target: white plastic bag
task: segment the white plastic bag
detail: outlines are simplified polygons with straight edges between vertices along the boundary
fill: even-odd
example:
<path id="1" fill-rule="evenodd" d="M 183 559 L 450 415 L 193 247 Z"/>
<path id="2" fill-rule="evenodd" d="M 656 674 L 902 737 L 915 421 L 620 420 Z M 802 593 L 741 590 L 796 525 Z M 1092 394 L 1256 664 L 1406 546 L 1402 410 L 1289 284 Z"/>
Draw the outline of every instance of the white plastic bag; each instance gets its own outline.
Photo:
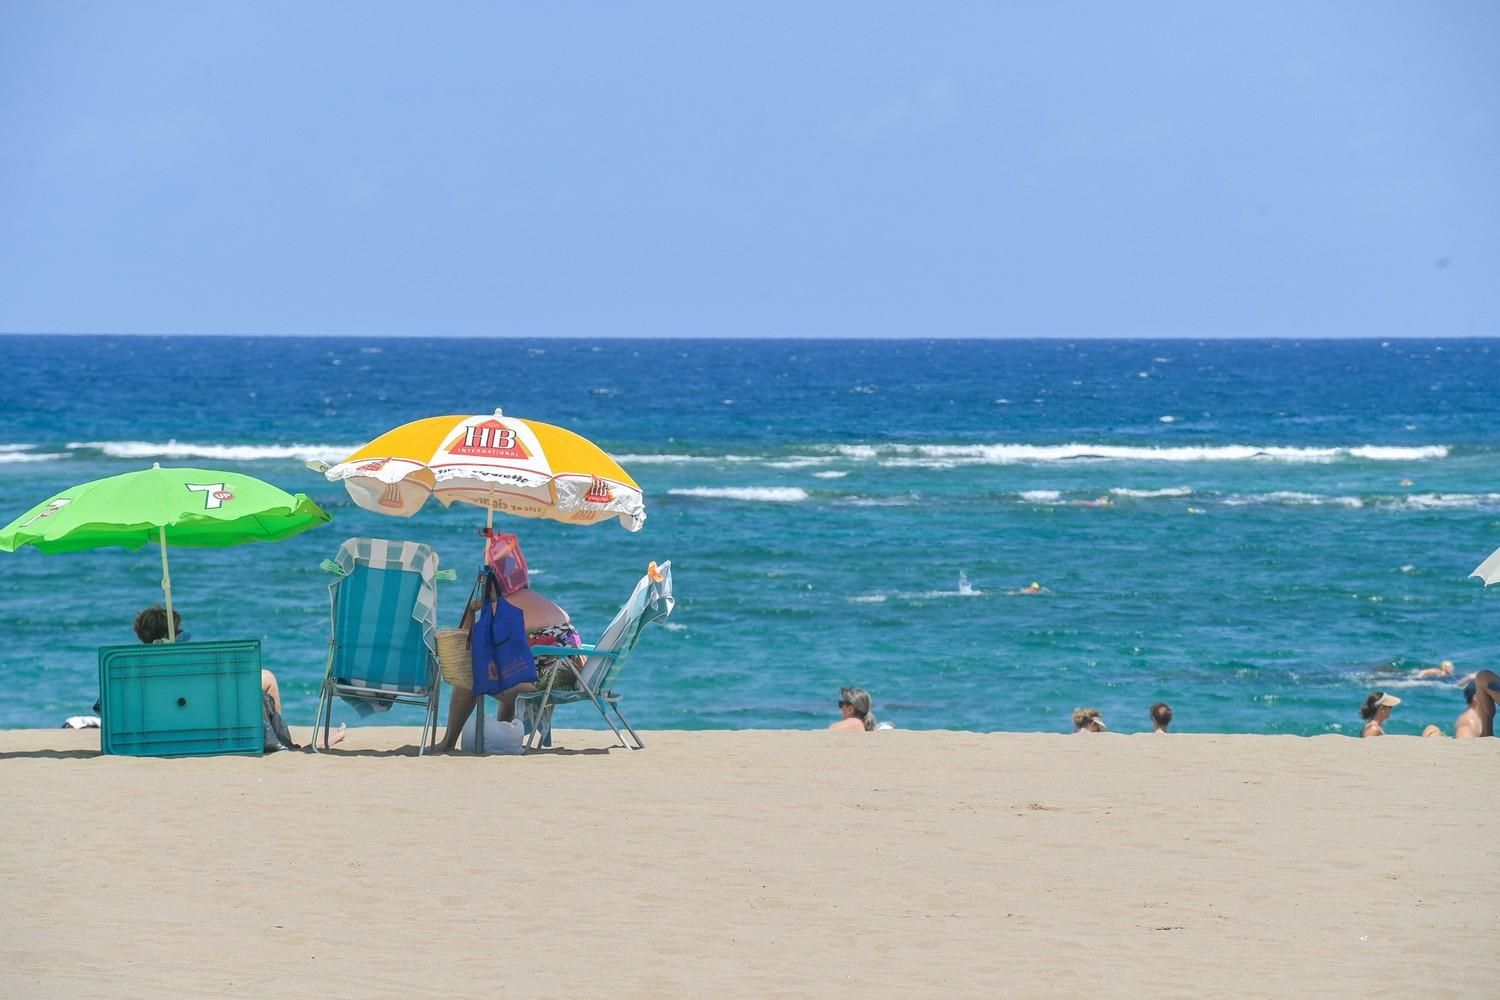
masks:
<path id="1" fill-rule="evenodd" d="M 487 716 L 484 720 L 484 749 L 486 754 L 523 754 L 523 740 L 524 728 L 522 722 L 518 719 L 503 723 Z M 460 747 L 465 752 L 473 752 L 475 728 L 473 715 L 471 716 L 460 735 Z"/>

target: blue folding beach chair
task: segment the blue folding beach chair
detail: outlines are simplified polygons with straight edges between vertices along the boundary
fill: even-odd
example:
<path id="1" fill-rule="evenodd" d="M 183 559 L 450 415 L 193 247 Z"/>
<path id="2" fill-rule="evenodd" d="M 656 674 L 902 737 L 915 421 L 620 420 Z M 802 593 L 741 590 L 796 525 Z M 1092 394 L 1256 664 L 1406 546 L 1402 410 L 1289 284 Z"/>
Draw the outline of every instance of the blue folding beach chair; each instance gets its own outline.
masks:
<path id="1" fill-rule="evenodd" d="M 676 604 L 672 586 L 671 564 L 669 560 L 660 564 L 653 562 L 596 643 L 582 646 L 578 652 L 585 654 L 581 667 L 573 667 L 571 658 L 562 661 L 572 676 L 573 688 L 557 690 L 549 683 L 546 688 L 520 694 L 516 702 L 517 710 L 524 724 L 527 748 L 550 744 L 551 716 L 556 705 L 588 701 L 595 706 L 622 746 L 632 750 L 643 749 L 644 743 L 619 710 L 620 695 L 613 690 L 623 662 L 633 649 L 646 625 L 668 618 Z M 560 650 L 558 646 L 532 646 L 533 656 L 557 656 Z M 634 742 L 634 746 L 626 741 L 606 710 L 611 708 Z"/>
<path id="2" fill-rule="evenodd" d="M 435 736 L 439 697 L 438 663 L 435 640 L 437 579 L 455 579 L 452 571 L 438 571 L 438 555 L 428 546 L 415 542 L 353 537 L 343 543 L 335 559 L 323 561 L 322 567 L 336 576 L 329 585 L 331 622 L 328 661 L 313 729 L 313 748 L 317 749 L 320 728 L 327 739 L 334 697 L 345 699 L 363 718 L 399 703 L 423 705 L 426 709 L 420 755 Z"/>

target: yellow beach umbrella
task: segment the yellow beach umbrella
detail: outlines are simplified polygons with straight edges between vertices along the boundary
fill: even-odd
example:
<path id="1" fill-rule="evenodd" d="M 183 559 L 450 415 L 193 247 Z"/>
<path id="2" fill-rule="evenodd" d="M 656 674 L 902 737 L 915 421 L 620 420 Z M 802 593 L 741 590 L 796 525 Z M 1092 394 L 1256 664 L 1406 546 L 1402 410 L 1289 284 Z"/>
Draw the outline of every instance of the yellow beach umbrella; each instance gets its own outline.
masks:
<path id="1" fill-rule="evenodd" d="M 490 415 L 447 415 L 416 420 L 382 434 L 333 467 L 320 469 L 330 481 L 342 481 L 356 505 L 378 513 L 409 518 L 433 495 L 445 506 L 458 502 L 515 515 L 589 524 L 615 517 L 630 531 L 639 530 L 645 521 L 644 494 L 632 478 L 601 448 L 578 434 L 550 424 L 506 416 L 498 408 Z"/>

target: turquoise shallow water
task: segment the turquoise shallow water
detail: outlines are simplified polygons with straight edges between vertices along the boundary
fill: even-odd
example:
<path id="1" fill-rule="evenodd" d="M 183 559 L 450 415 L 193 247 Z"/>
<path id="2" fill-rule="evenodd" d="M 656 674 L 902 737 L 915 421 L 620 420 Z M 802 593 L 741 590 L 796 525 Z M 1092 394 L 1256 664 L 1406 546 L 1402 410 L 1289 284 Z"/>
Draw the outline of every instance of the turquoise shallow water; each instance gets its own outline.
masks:
<path id="1" fill-rule="evenodd" d="M 1082 341 L 525 341 L 0 337 L 0 362 L 14 375 L 0 392 L 0 517 L 8 521 L 61 487 L 152 463 L 240 468 L 323 503 L 335 522 L 287 542 L 172 554 L 174 596 L 196 636 L 261 637 L 294 723 L 310 721 L 327 638 L 327 578 L 317 567 L 350 534 L 416 538 L 466 575 L 478 557 L 478 511 L 433 507 L 404 522 L 367 513 L 302 464 L 307 457 L 334 460 L 375 434 L 416 416 L 494 409 L 566 425 L 604 444 L 646 489 L 649 520 L 642 532 L 516 520 L 540 589 L 567 607 L 586 634 L 603 626 L 649 559 L 672 559 L 681 603 L 669 627 L 649 633 L 625 673 L 626 712 L 644 728 L 807 727 L 831 722 L 840 683 L 868 687 L 881 717 L 908 728 L 1062 730 L 1074 705 L 1099 705 L 1115 730 L 1145 730 L 1151 701 L 1172 702 L 1181 731 L 1357 732 L 1357 704 L 1376 686 L 1402 695 L 1391 732 L 1450 723 L 1463 704 L 1452 688 L 1410 679 L 1411 668 L 1451 657 L 1465 670 L 1490 664 L 1500 598 L 1465 575 L 1500 542 L 1500 453 L 1494 430 L 1500 343 L 1492 341 Z M 0 554 L 0 666 L 9 681 L 0 727 L 53 726 L 93 703 L 97 646 L 129 640 L 132 613 L 160 598 L 158 556 L 151 549 L 58 555 Z M 441 617 L 455 618 L 467 585 L 444 585 Z M 1008 595 L 1035 579 L 1050 591 L 1038 598 Z"/>

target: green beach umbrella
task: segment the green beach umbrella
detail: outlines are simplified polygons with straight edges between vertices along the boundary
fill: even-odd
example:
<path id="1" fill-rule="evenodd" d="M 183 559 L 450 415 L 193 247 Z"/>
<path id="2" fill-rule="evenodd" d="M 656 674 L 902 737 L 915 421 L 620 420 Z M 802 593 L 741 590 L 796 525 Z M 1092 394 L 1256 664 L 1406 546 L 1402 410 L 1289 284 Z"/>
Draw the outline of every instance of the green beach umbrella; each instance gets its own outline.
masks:
<path id="1" fill-rule="evenodd" d="M 154 466 L 148 470 L 127 473 L 74 486 L 48 499 L 0 530 L 0 551 L 13 551 L 28 545 L 50 554 L 117 546 L 136 550 L 153 541 L 160 545 L 169 635 L 175 640 L 167 546 L 219 548 L 250 542 L 286 539 L 332 518 L 303 494 L 293 495 L 244 473 Z"/>

